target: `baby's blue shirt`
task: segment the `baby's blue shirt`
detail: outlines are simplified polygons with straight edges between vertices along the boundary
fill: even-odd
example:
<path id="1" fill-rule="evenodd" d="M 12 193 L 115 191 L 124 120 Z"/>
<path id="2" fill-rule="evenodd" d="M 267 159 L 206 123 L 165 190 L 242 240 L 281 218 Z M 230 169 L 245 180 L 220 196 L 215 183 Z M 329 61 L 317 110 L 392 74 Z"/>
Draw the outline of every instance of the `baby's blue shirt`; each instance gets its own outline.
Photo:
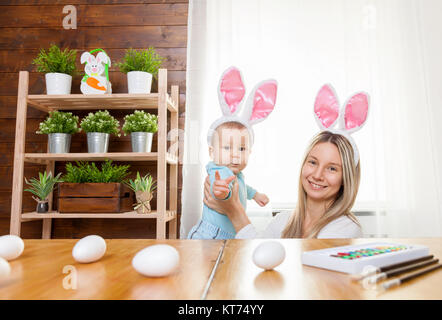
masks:
<path id="1" fill-rule="evenodd" d="M 231 222 L 226 215 L 221 214 L 212 209 L 208 207 L 204 204 L 203 208 L 203 212 L 202 216 L 203 220 L 207 221 L 219 227 L 223 230 L 236 234 L 236 232 Z M 239 186 L 238 185 L 239 195 L 239 199 L 241 203 L 245 210 L 247 206 L 247 200 L 251 200 L 254 196 L 256 192 L 256 190 L 249 186 L 245 184 L 244 177 L 241 172 L 236 175 Z M 212 162 L 209 162 L 206 166 L 207 173 L 208 173 L 211 184 L 211 190 L 212 196 L 214 196 L 212 187 L 215 180 L 215 172 L 218 171 L 221 179 L 225 179 L 235 174 L 231 170 L 224 166 L 219 166 Z M 232 190 L 233 180 L 229 185 L 229 189 Z M 231 195 L 231 191 L 228 196 L 225 200 L 227 200 Z"/>

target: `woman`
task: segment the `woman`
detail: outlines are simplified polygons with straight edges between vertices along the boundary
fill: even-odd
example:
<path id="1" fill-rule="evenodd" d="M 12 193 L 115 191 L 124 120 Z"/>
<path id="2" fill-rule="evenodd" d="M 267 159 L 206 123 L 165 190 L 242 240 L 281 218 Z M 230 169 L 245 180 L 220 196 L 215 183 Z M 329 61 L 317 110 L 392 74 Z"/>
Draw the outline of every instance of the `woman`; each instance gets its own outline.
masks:
<path id="1" fill-rule="evenodd" d="M 230 199 L 221 201 L 213 198 L 209 191 L 210 186 L 206 177 L 204 203 L 211 208 L 228 216 L 237 232 L 236 238 L 254 238 L 258 237 L 269 238 L 353 238 L 362 237 L 361 226 L 354 215 L 350 211 L 355 201 L 359 187 L 360 175 L 360 168 L 359 161 L 355 162 L 354 148 L 345 136 L 328 131 L 323 131 L 316 135 L 308 148 L 304 158 L 299 180 L 297 208 L 291 213 L 280 213 L 273 218 L 263 233 L 259 234 L 251 223 L 239 201 L 237 184 L 235 184 Z M 233 176 L 225 180 L 215 182 L 220 185 L 228 184 L 235 177 Z"/>

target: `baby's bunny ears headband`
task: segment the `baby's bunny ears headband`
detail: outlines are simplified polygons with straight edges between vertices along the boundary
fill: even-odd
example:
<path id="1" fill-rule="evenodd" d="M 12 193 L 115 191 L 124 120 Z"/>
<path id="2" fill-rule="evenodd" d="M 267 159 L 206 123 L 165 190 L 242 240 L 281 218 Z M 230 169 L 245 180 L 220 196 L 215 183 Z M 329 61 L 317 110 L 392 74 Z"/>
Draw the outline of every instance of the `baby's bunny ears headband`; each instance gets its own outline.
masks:
<path id="1" fill-rule="evenodd" d="M 360 129 L 365 123 L 368 115 L 369 103 L 369 97 L 367 93 L 361 92 L 352 95 L 342 108 L 341 108 L 334 90 L 330 85 L 326 84 L 320 90 L 316 97 L 314 105 L 314 113 L 316 121 L 322 131 L 329 131 L 333 133 L 342 135 L 348 139 L 353 148 L 355 165 L 357 165 L 359 161 L 359 152 L 356 144 L 350 134 Z M 334 129 L 333 128 L 338 122 L 338 127 Z"/>
<path id="2" fill-rule="evenodd" d="M 272 79 L 265 80 L 257 84 L 249 95 L 245 103 L 242 114 L 238 115 L 244 98 L 246 89 L 240 71 L 235 67 L 229 67 L 221 76 L 218 87 L 218 96 L 223 116 L 217 120 L 210 126 L 207 139 L 209 145 L 212 145 L 212 137 L 217 127 L 226 122 L 237 122 L 242 124 L 248 129 L 251 145 L 253 145 L 254 137 L 252 126 L 266 119 L 273 110 L 275 106 L 277 93 L 277 81 Z"/>

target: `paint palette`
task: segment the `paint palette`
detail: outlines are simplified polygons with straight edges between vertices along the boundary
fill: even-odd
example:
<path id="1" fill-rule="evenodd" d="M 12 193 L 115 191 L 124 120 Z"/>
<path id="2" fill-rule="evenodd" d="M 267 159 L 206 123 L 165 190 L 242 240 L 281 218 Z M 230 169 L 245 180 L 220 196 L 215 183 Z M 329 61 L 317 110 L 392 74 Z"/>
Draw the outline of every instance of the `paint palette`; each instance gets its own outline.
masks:
<path id="1" fill-rule="evenodd" d="M 366 244 L 337 247 L 303 252 L 302 257 L 302 264 L 346 273 L 361 273 L 365 267 L 370 266 L 380 267 L 419 258 L 429 254 L 429 248 L 421 245 L 410 245 L 387 243 L 370 243 Z"/>

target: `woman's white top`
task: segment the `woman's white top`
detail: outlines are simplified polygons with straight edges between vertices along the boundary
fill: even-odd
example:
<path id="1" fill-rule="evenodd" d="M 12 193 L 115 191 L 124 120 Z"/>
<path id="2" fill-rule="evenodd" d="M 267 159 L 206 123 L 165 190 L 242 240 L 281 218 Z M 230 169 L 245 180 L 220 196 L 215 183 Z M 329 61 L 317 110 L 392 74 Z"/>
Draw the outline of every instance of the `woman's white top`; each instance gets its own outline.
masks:
<path id="1" fill-rule="evenodd" d="M 263 232 L 258 232 L 252 224 L 248 224 L 239 231 L 237 233 L 235 239 L 269 238 L 281 238 L 281 234 L 287 224 L 292 212 L 282 212 L 273 217 L 269 224 Z M 316 238 L 326 239 L 327 238 L 362 238 L 362 232 L 361 227 L 356 224 L 353 220 L 346 216 L 342 216 L 329 223 L 321 229 Z"/>

